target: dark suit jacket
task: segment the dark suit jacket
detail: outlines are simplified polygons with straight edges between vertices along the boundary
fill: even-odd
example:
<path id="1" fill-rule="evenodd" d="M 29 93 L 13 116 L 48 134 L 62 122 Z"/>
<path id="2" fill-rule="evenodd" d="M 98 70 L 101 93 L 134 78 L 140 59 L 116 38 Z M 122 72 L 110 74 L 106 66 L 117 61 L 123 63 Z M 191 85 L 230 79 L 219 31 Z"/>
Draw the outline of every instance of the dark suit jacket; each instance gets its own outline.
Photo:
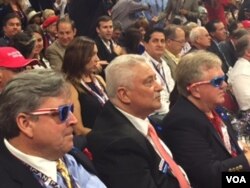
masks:
<path id="1" fill-rule="evenodd" d="M 229 65 L 233 67 L 236 61 L 237 61 L 237 57 L 235 49 L 231 41 L 229 40 L 225 41 L 224 41 L 220 43 L 219 44 L 220 48 L 224 55 Z"/>
<path id="2" fill-rule="evenodd" d="M 191 182 L 193 188 L 221 188 L 221 172 L 226 171 L 235 171 L 240 170 L 249 171 L 250 169 L 249 165 L 238 145 L 231 126 L 227 125 L 229 135 L 234 146 L 235 144 L 238 155 L 234 159 L 226 149 L 214 127 L 204 113 L 201 111 L 188 100 L 183 97 L 179 97 L 176 103 L 170 111 L 168 115 L 163 119 L 162 139 L 169 147 L 173 154 L 175 161 L 183 167 L 187 174 Z"/>
<path id="3" fill-rule="evenodd" d="M 102 41 L 100 37 L 97 37 L 95 41 L 98 49 L 98 56 L 100 59 L 101 60 L 105 60 L 109 62 L 113 60 L 117 55 L 117 54 L 112 51 L 112 52 L 111 54 L 105 45 Z"/>
<path id="4" fill-rule="evenodd" d="M 0 149 L 1 153 L 0 154 L 0 177 L 1 181 L 0 182 L 0 187 L 7 188 L 7 187 L 12 188 L 26 188 L 30 187 L 39 188 L 43 188 L 40 184 L 29 169 L 29 168 L 25 166 L 22 162 L 11 154 L 7 149 L 4 144 L 2 139 L 1 138 Z"/>
<path id="5" fill-rule="evenodd" d="M 221 51 L 217 45 L 214 40 L 211 40 L 211 46 L 207 49 L 208 51 L 213 53 L 215 54 L 221 59 L 222 63 L 222 70 L 225 72 L 223 73 L 227 73 L 229 68 L 228 64 L 225 58 L 225 56 L 222 51 Z"/>
<path id="6" fill-rule="evenodd" d="M 93 129 L 87 136 L 89 147 L 93 155 L 93 161 L 96 168 L 99 173 L 100 177 L 107 187 L 112 188 L 175 188 L 179 187 L 178 182 L 169 172 L 165 174 L 159 170 L 160 159 L 147 139 L 132 125 L 130 121 L 109 102 L 107 102 L 104 107 L 102 112 L 97 119 Z"/>
<path id="7" fill-rule="evenodd" d="M 11 154 L 6 147 L 3 142 L 3 138 L 0 141 L 0 181 L 0 187 L 3 188 L 42 188 L 42 187 L 27 166 L 26 166 L 18 159 Z M 96 172 L 91 162 L 87 158 L 84 154 L 75 148 L 69 153 L 73 156 L 74 156 L 78 163 L 80 163 L 84 168 L 90 172 L 90 173 L 95 174 Z"/>

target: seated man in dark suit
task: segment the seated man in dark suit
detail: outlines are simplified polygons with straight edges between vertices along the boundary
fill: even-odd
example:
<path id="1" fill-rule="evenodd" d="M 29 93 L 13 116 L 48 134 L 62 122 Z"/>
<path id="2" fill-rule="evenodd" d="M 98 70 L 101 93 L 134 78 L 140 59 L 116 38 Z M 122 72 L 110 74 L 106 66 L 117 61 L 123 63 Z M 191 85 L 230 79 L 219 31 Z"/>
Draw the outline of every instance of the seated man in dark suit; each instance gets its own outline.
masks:
<path id="1" fill-rule="evenodd" d="M 96 31 L 98 35 L 96 39 L 95 40 L 98 51 L 98 58 L 99 56 L 100 60 L 104 60 L 108 62 L 109 63 L 110 62 L 116 57 L 122 54 L 123 53 L 123 49 L 117 44 L 112 40 L 113 30 L 113 22 L 111 18 L 112 17 L 106 16 L 105 15 L 98 18 L 96 27 Z M 104 70 L 106 66 L 103 66 L 103 71 L 101 72 L 101 76 L 105 79 Z"/>
<path id="2" fill-rule="evenodd" d="M 123 55 L 114 59 L 106 68 L 106 81 L 107 85 L 106 90 L 110 100 L 104 105 L 102 113 L 98 116 L 95 124 L 92 130 L 87 137 L 90 149 L 93 155 L 94 164 L 100 174 L 100 177 L 109 188 L 191 188 L 183 170 L 173 161 L 172 156 L 166 145 L 162 143 L 156 134 L 153 127 L 148 120 L 147 116 L 157 109 L 161 107 L 160 94 L 162 87 L 156 80 L 156 75 L 154 71 L 144 58 L 138 55 Z"/>
<path id="3" fill-rule="evenodd" d="M 219 43 L 226 40 L 227 38 L 227 32 L 225 26 L 223 22 L 218 20 L 210 20 L 205 26 L 211 37 L 212 38 L 210 47 L 207 48 L 207 50 L 215 54 L 221 59 L 222 63 L 222 71 L 223 69 L 224 73 L 227 73 L 230 67 L 230 65 L 227 61 L 224 54 L 219 45 Z"/>
<path id="4" fill-rule="evenodd" d="M 246 29 L 236 29 L 231 33 L 229 38 L 225 41 L 220 42 L 219 44 L 220 48 L 225 56 L 225 58 L 231 67 L 235 67 L 234 66 L 238 58 L 236 51 L 235 45 L 236 46 L 238 40 L 243 36 L 249 33 L 248 32 Z"/>
<path id="5" fill-rule="evenodd" d="M 227 86 L 224 73 L 221 68 L 221 60 L 215 55 L 209 52 L 201 51 L 196 51 L 188 54 L 182 58 L 177 67 L 176 72 L 176 79 L 178 91 L 180 95 L 177 101 L 163 121 L 163 128 L 161 132 L 162 140 L 167 143 L 173 153 L 174 158 L 184 169 L 190 179 L 191 185 L 195 188 L 221 188 L 221 173 L 224 171 L 250 171 L 250 147 L 244 147 L 244 154 L 239 146 L 229 121 L 225 114 L 221 117 L 215 111 L 216 107 L 224 102 L 224 93 Z"/>
<path id="6" fill-rule="evenodd" d="M 56 73 L 50 70 L 31 70 L 24 73 L 20 73 L 7 84 L 1 94 L 0 101 L 0 131 L 1 135 L 0 148 L 0 187 L 9 187 L 13 188 L 30 187 L 38 188 L 41 187 L 65 187 L 69 188 L 78 187 L 94 187 L 105 188 L 106 186 L 94 175 L 88 171 L 74 159 L 73 155 L 65 154 L 73 148 L 73 127 L 77 121 L 72 112 L 73 107 L 69 98 L 70 93 L 69 87 L 60 73 Z"/>

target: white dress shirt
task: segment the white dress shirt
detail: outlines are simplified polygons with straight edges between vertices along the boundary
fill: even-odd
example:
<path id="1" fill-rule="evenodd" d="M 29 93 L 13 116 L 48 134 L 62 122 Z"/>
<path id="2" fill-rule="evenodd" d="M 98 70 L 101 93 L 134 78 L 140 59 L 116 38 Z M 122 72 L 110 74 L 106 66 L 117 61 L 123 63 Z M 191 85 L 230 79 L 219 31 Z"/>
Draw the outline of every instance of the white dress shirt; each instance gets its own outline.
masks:
<path id="1" fill-rule="evenodd" d="M 250 109 L 250 67 L 250 63 L 247 59 L 243 58 L 239 58 L 236 62 L 234 66 L 230 71 L 228 75 L 229 76 L 228 79 L 229 84 L 231 84 L 234 96 L 235 96 L 239 106 L 240 110 L 244 110 L 243 111 Z"/>
<path id="2" fill-rule="evenodd" d="M 163 161 L 165 161 L 163 157 L 161 156 L 156 147 L 151 138 L 148 134 L 148 130 L 150 123 L 148 119 L 149 118 L 144 119 L 144 120 L 134 116 L 124 111 L 117 107 L 116 107 L 132 124 L 144 137 L 148 140 L 153 147 L 155 151 L 161 159 L 161 161 L 159 165 L 159 169 Z M 173 157 L 171 151 L 169 149 L 159 137 L 159 139 L 161 144 L 165 150 L 169 155 L 172 159 Z M 184 175 L 188 182 L 189 182 L 189 180 L 185 172 L 182 168 L 183 167 L 179 166 Z"/>
<path id="3" fill-rule="evenodd" d="M 56 161 L 52 161 L 42 158 L 34 156 L 28 155 L 19 150 L 11 145 L 6 139 L 4 139 L 4 143 L 9 152 L 21 161 L 34 168 L 53 180 L 53 181 L 58 183 L 59 184 L 61 188 L 66 188 L 66 186 L 62 178 L 57 172 L 57 165 Z M 78 164 L 74 158 L 74 157 L 68 154 L 65 154 L 63 158 L 67 158 L 68 164 L 67 163 L 67 168 L 69 172 L 75 183 L 76 187 L 93 188 L 106 188 L 106 187 L 100 179 L 96 176 L 92 174 L 91 174 L 83 168 L 83 166 Z M 48 187 L 50 187 L 49 184 Z"/>
<path id="4" fill-rule="evenodd" d="M 163 159 L 163 158 L 160 154 L 156 148 L 154 143 L 153 142 L 151 138 L 148 134 L 148 128 L 150 124 L 149 120 L 147 118 L 144 120 L 127 113 L 127 112 L 124 111 L 117 107 L 116 107 L 132 124 L 142 135 L 146 137 L 146 138 L 151 144 L 158 155 L 159 157 Z M 164 144 L 162 140 L 159 137 L 161 144 L 170 156 L 172 157 L 172 154 L 168 147 Z"/>
<path id="5" fill-rule="evenodd" d="M 169 105 L 170 103 L 169 98 L 170 94 L 174 87 L 175 82 L 174 81 L 171 75 L 171 72 L 169 67 L 165 61 L 161 58 L 161 62 L 159 62 L 154 59 L 146 52 L 145 51 L 142 55 L 146 58 L 147 62 L 152 68 L 155 71 L 157 79 L 162 85 L 163 86 L 163 90 L 160 92 L 161 98 L 161 107 L 160 109 L 155 111 L 155 113 L 161 114 L 165 114 L 168 113 L 169 109 Z M 155 66 L 159 65 L 157 64 L 161 64 L 163 69 L 164 77 L 165 75 L 164 81 L 163 79 L 159 72 L 156 70 Z"/>

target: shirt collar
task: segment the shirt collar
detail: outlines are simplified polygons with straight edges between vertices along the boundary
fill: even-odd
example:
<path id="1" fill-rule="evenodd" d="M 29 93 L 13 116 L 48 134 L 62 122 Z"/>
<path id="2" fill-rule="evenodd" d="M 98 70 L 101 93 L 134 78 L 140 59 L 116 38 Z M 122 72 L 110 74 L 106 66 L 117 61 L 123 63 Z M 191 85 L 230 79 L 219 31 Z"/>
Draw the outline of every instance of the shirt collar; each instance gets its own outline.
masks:
<path id="1" fill-rule="evenodd" d="M 10 144 L 7 140 L 8 139 L 4 139 L 4 143 L 6 147 L 10 152 L 13 155 L 23 162 L 36 169 L 52 179 L 53 181 L 57 182 L 57 176 L 56 161 L 50 161 L 39 157 L 28 155 L 19 150 Z"/>
<path id="2" fill-rule="evenodd" d="M 116 108 L 132 123 L 132 124 L 137 130 L 145 136 L 149 135 L 148 134 L 148 127 L 150 123 L 148 119 L 149 118 L 144 119 L 144 120 L 134 116 L 124 111 L 117 107 Z"/>
<path id="3" fill-rule="evenodd" d="M 177 65 L 180 60 L 180 57 L 178 56 L 176 56 L 172 53 L 166 49 L 165 48 L 165 52 Z"/>
<path id="4" fill-rule="evenodd" d="M 165 61 L 161 58 L 160 57 L 160 62 L 155 59 L 151 56 L 150 56 L 145 50 L 144 55 L 148 60 L 152 62 L 156 65 L 160 64 L 159 63 L 161 64 Z"/>

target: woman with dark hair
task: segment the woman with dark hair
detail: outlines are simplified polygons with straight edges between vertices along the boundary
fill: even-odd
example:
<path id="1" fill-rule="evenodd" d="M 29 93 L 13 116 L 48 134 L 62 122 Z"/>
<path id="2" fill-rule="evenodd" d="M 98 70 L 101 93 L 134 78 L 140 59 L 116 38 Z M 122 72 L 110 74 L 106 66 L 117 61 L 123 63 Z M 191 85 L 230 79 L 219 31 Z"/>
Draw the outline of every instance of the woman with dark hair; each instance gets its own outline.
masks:
<path id="1" fill-rule="evenodd" d="M 42 39 L 39 33 L 34 34 L 34 33 L 27 31 L 23 31 L 25 32 L 20 32 L 16 34 L 13 38 L 12 42 L 12 46 L 18 50 L 25 58 L 35 59 L 39 59 L 38 64 L 30 66 L 27 68 L 34 69 L 41 69 L 50 68 L 49 62 L 40 56 L 43 45 Z"/>
<path id="2" fill-rule="evenodd" d="M 35 45 L 33 49 L 31 55 L 30 53 L 30 58 L 35 58 L 39 60 L 40 66 L 43 66 L 45 68 L 51 68 L 50 65 L 49 61 L 45 58 L 44 43 L 44 35 L 42 30 L 39 25 L 35 24 L 31 24 L 27 26 L 26 30 L 27 32 L 32 34 L 32 38 L 33 37 L 35 41 Z"/>
<path id="3" fill-rule="evenodd" d="M 64 72 L 67 80 L 71 83 L 72 100 L 74 105 L 74 114 L 77 118 L 78 122 L 74 129 L 75 134 L 80 135 L 86 135 L 91 129 L 97 116 L 100 112 L 103 106 L 108 99 L 105 90 L 105 83 L 101 76 L 95 74 L 98 70 L 100 61 L 97 55 L 97 47 L 94 41 L 86 37 L 76 37 L 68 46 L 65 52 L 64 59 L 62 67 L 62 72 Z"/>

